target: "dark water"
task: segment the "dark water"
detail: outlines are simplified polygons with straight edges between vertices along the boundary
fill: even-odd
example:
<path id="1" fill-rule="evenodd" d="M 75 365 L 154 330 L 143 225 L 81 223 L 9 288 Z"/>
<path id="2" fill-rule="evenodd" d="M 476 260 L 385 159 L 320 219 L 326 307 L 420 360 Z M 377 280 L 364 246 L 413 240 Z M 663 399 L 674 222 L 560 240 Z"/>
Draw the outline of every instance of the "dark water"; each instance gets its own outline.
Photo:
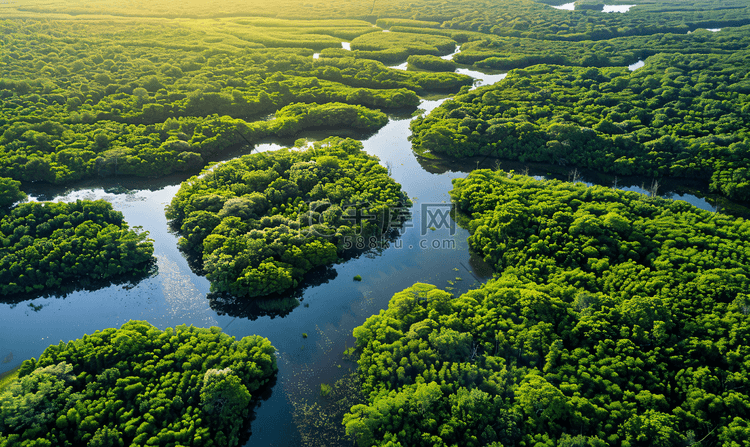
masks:
<path id="1" fill-rule="evenodd" d="M 219 326 L 228 334 L 238 337 L 255 334 L 269 338 L 278 351 L 279 374 L 276 385 L 267 393 L 252 422 L 250 444 L 260 446 L 292 446 L 301 443 L 293 419 L 293 403 L 303 399 L 316 400 L 322 383 L 333 383 L 355 366 L 342 358 L 342 352 L 355 343 L 351 330 L 385 307 L 393 294 L 417 282 L 426 282 L 442 287 L 453 287 L 456 294 L 475 288 L 491 277 L 491 270 L 468 252 L 468 232 L 451 224 L 452 220 L 442 214 L 448 205 L 452 179 L 466 176 L 471 169 L 497 162 L 486 160 L 456 164 L 417 160 L 408 141 L 410 117 L 394 116 L 384 128 L 363 141 L 366 151 L 379 157 L 414 202 L 410 224 L 389 248 L 379 253 L 368 253 L 313 275 L 310 286 L 280 306 L 276 303 L 249 304 L 213 297 L 208 300 L 209 284 L 206 279 L 193 273 L 177 247 L 177 237 L 169 231 L 164 210 L 186 176 L 175 176 L 155 181 L 117 179 L 80 185 L 68 191 L 38 188 L 28 190 L 34 198 L 44 200 L 105 199 L 122 212 L 129 225 L 143 227 L 154 241 L 158 273 L 136 284 L 111 286 L 93 291 L 78 291 L 63 297 L 38 298 L 14 304 L 0 303 L 0 373 L 10 370 L 27 358 L 38 357 L 48 345 L 77 338 L 100 329 L 120 326 L 130 319 L 145 320 L 162 329 L 182 324 L 204 327 Z M 420 107 L 428 112 L 445 100 L 424 100 Z M 713 205 L 690 195 L 694 204 L 710 209 Z M 534 166 L 532 175 L 546 175 L 545 166 Z M 278 143 L 259 145 L 258 150 L 278 149 Z M 495 82 L 503 76 L 493 75 L 485 78 Z M 467 72 L 475 77 L 485 77 L 478 72 Z M 352 281 L 355 275 L 361 275 L 362 282 Z M 502 169 L 522 169 L 511 164 Z"/>

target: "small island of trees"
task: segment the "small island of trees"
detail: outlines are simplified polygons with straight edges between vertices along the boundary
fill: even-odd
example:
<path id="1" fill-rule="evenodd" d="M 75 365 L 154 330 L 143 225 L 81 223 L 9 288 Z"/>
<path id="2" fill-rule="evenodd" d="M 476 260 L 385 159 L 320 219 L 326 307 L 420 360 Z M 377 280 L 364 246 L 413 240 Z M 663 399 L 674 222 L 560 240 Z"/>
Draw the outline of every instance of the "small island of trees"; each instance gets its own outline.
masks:
<path id="1" fill-rule="evenodd" d="M 250 413 L 253 394 L 270 382 L 277 372 L 275 350 L 267 339 L 251 335 L 238 340 L 225 334 L 217 327 L 205 329 L 182 325 L 162 331 L 144 321 L 130 321 L 118 329 L 106 329 L 73 341 L 48 347 L 39 358 L 24 361 L 16 379 L 0 391 L 0 446 L 102 446 L 163 445 L 237 446 L 240 439 L 240 432 Z"/>
<path id="2" fill-rule="evenodd" d="M 153 267 L 153 242 L 147 238 L 148 233 L 131 230 L 124 221 L 122 213 L 114 210 L 111 204 L 105 201 L 78 200 L 72 203 L 34 202 L 22 203 L 10 208 L 0 206 L 0 296 L 37 294 L 57 291 L 69 281 L 74 281 L 77 287 L 85 286 L 93 282 L 145 274 Z M 7 206 L 27 196 L 18 189 L 18 182 L 0 178 L 0 187 L 6 190 L 3 199 Z"/>
<path id="3" fill-rule="evenodd" d="M 333 137 L 306 148 L 287 149 L 249 155 L 215 166 L 184 182 L 167 210 L 167 216 L 182 235 L 179 246 L 200 259 L 213 291 L 224 292 L 237 296 L 255 297 L 283 291 L 297 286 L 305 273 L 314 268 L 336 262 L 343 253 L 368 245 L 382 243 L 384 235 L 401 224 L 410 201 L 375 158 L 363 152 L 361 142 Z"/>

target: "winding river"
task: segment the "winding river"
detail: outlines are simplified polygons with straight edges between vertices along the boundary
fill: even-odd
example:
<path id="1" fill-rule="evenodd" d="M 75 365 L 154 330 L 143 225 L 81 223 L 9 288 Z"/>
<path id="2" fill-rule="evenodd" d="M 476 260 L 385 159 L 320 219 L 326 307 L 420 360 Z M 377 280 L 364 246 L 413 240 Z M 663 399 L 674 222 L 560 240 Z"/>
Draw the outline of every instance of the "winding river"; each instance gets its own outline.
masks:
<path id="1" fill-rule="evenodd" d="M 209 282 L 192 272 L 185 257 L 177 250 L 177 238 L 168 227 L 163 211 L 186 177 L 174 176 L 158 180 L 115 179 L 85 183 L 66 190 L 33 186 L 27 189 L 34 200 L 105 199 L 123 214 L 128 224 L 146 229 L 154 241 L 158 273 L 135 284 L 113 285 L 99 290 L 74 292 L 66 296 L 39 298 L 14 304 L 0 303 L 0 359 L 12 359 L 0 365 L 0 373 L 14 368 L 24 359 L 39 356 L 48 345 L 77 338 L 103 328 L 118 327 L 130 319 L 145 320 L 162 329 L 182 324 L 205 327 L 218 326 L 234 337 L 256 334 L 269 338 L 278 351 L 279 374 L 276 385 L 265 395 L 251 425 L 252 436 L 247 445 L 291 446 L 300 444 L 299 432 L 294 429 L 293 410 L 295 401 L 316 400 L 322 383 L 331 384 L 354 368 L 354 364 L 343 359 L 342 352 L 355 343 L 351 331 L 371 315 L 386 307 L 391 296 L 418 281 L 452 288 L 458 295 L 492 278 L 490 269 L 468 251 L 468 232 L 454 225 L 449 217 L 427 219 L 426 210 L 443 210 L 450 203 L 451 179 L 465 176 L 474 167 L 495 167 L 492 160 L 472 160 L 464 164 L 432 164 L 416 159 L 408 140 L 410 116 L 393 115 L 386 126 L 362 140 L 366 151 L 377 156 L 413 200 L 412 220 L 392 246 L 379 253 L 368 253 L 314 274 L 309 285 L 288 301 L 286 308 L 266 303 L 235 303 L 209 296 Z M 485 74 L 461 68 L 460 72 L 476 77 L 478 85 L 500 81 L 505 74 Z M 423 99 L 420 107 L 427 113 L 442 103 L 446 98 Z M 257 146 L 257 150 L 272 150 L 292 141 L 269 141 Z M 685 197 L 705 208 L 713 208 L 705 199 Z M 533 175 L 545 176 L 547 171 L 542 167 L 530 171 Z M 352 281 L 355 275 L 362 275 L 362 282 Z"/>

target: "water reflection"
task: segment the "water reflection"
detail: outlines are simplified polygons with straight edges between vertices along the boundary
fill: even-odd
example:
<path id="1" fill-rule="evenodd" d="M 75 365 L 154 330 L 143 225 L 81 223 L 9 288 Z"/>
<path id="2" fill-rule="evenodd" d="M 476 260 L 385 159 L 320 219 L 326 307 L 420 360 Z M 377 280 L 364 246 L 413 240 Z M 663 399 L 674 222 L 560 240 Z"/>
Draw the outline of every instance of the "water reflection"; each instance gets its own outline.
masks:
<path id="1" fill-rule="evenodd" d="M 539 180 L 548 179 L 555 179 L 565 181 L 580 181 L 590 186 L 597 185 L 609 186 L 620 190 L 638 192 L 650 196 L 654 190 L 660 197 L 678 200 L 683 200 L 701 209 L 715 212 L 720 206 L 717 201 L 726 200 L 719 197 L 699 197 L 693 194 L 706 186 L 701 183 L 687 179 L 662 179 L 657 182 L 651 178 L 635 176 L 617 176 L 584 169 L 573 169 L 564 166 L 541 163 L 525 163 L 508 160 L 503 160 L 487 156 L 477 156 L 459 160 L 453 160 L 440 157 L 428 158 L 418 158 L 420 165 L 425 171 L 437 174 L 452 172 L 469 172 L 475 169 L 489 169 L 520 173 L 534 177 Z M 734 212 L 741 215 L 747 214 L 749 210 L 735 203 Z"/>
<path id="2" fill-rule="evenodd" d="M 634 71 L 645 66 L 645 62 L 641 60 L 638 61 L 628 66 L 628 68 L 630 71 Z"/>
<path id="3" fill-rule="evenodd" d="M 97 280 L 85 278 L 80 279 L 76 282 L 72 281 L 62 284 L 54 289 L 47 289 L 35 292 L 5 296 L 0 296 L 0 303 L 7 304 L 14 308 L 17 304 L 28 301 L 51 298 L 63 299 L 72 294 L 79 292 L 83 293 L 88 292 L 95 292 L 99 290 L 111 287 L 120 287 L 124 290 L 134 289 L 143 281 L 157 276 L 160 272 L 156 261 L 154 259 L 149 265 L 145 272 L 133 274 L 126 274 L 102 280 Z M 29 307 L 36 312 L 42 309 L 45 305 L 39 304 L 29 303 Z"/>
<path id="4" fill-rule="evenodd" d="M 549 5 L 552 7 L 556 9 L 563 10 L 568 10 L 573 11 L 575 8 L 575 2 L 565 3 L 567 4 L 557 5 Z"/>
<path id="5" fill-rule="evenodd" d="M 482 86 L 495 84 L 503 79 L 507 76 L 507 72 L 480 72 L 475 70 L 464 68 L 460 68 L 455 71 L 458 73 L 470 76 L 476 79 L 473 86 L 472 90 L 478 87 Z"/>

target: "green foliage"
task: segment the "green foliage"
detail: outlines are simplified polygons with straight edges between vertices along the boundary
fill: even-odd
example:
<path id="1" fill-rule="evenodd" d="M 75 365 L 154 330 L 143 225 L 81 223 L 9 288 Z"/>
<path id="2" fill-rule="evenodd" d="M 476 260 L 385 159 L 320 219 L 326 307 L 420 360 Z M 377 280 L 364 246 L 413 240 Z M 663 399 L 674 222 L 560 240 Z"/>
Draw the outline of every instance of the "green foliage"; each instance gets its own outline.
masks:
<path id="1" fill-rule="evenodd" d="M 747 49 L 748 43 L 748 27 L 741 27 L 724 29 L 721 34 L 699 29 L 691 33 L 672 34 L 661 31 L 657 34 L 638 36 L 618 37 L 605 40 L 557 41 L 543 40 L 533 37 L 502 37 L 476 33 L 471 36 L 469 41 L 461 46 L 461 52 L 454 56 L 454 60 L 461 64 L 472 64 L 479 68 L 488 68 L 502 70 L 508 70 L 540 64 L 556 64 L 589 67 L 624 66 L 660 53 L 672 53 L 691 54 L 695 57 L 703 57 L 708 54 L 729 54 Z"/>
<path id="2" fill-rule="evenodd" d="M 119 329 L 107 329 L 70 342 L 49 346 L 39 358 L 25 361 L 18 378 L 0 392 L 0 442 L 4 445 L 35 445 L 32 440 L 43 439 L 54 445 L 122 446 L 127 445 L 176 445 L 233 446 L 239 443 L 239 432 L 250 411 L 251 394 L 269 382 L 276 372 L 275 350 L 266 338 L 251 336 L 238 340 L 223 334 L 219 328 L 201 329 L 184 325 L 162 331 L 145 322 L 131 320 Z"/>
<path id="3" fill-rule="evenodd" d="M 185 171 L 196 171 L 221 151 L 272 135 L 286 137 L 305 129 L 353 127 L 370 131 L 386 123 L 386 116 L 370 109 L 417 107 L 419 100 L 415 92 L 430 89 L 455 91 L 472 80 L 468 77 L 451 73 L 405 74 L 376 62 L 342 58 L 331 61 L 311 58 L 314 50 L 340 48 L 341 38 L 354 39 L 367 34 L 384 34 L 367 22 L 355 20 L 319 21 L 295 21 L 257 18 L 229 19 L 222 28 L 207 32 L 203 23 L 197 20 L 159 25 L 135 19 L 107 23 L 34 20 L 0 20 L 4 41 L 0 54 L 3 71 L 0 90 L 0 176 L 31 182 L 67 183 L 86 178 L 119 175 L 154 177 Z M 432 36 L 422 36 L 423 45 L 432 45 Z M 264 120 L 274 112 L 285 119 Z M 250 134 L 241 139 L 235 130 Z M 440 36 L 438 46 L 449 37 Z"/>
<path id="4" fill-rule="evenodd" d="M 79 286 L 89 282 L 126 275 L 142 274 L 150 270 L 153 259 L 153 242 L 147 238 L 148 233 L 130 230 L 121 213 L 113 210 L 111 204 L 105 201 L 77 201 L 73 203 L 21 203 L 0 218 L 0 295 L 9 295 L 58 290 L 66 281 L 75 280 Z"/>
<path id="5" fill-rule="evenodd" d="M 401 223 L 404 216 L 393 212 L 411 203 L 377 160 L 363 151 L 361 143 L 350 139 L 330 138 L 305 149 L 285 150 L 249 155 L 216 166 L 184 182 L 167 210 L 167 216 L 181 232 L 180 246 L 202 259 L 205 273 L 212 283 L 212 290 L 239 296 L 255 297 L 284 291 L 297 286 L 304 274 L 314 268 L 336 262 L 343 253 L 372 238 L 381 243 L 384 234 Z"/>
<path id="6" fill-rule="evenodd" d="M 356 51 L 367 52 L 370 58 L 386 62 L 393 62 L 406 59 L 406 55 L 425 54 L 437 56 L 452 52 L 456 45 L 455 41 L 446 36 L 427 34 L 417 34 L 398 32 L 389 32 L 387 33 L 372 33 L 359 36 L 351 42 L 351 49 Z"/>
<path id="7" fill-rule="evenodd" d="M 747 132 L 750 101 L 744 79 L 748 72 L 748 51 L 729 55 L 706 55 L 700 58 L 678 54 L 654 56 L 648 59 L 646 66 L 632 73 L 624 69 L 579 68 L 541 65 L 510 72 L 505 80 L 495 85 L 466 93 L 444 103 L 427 117 L 412 121 L 414 150 L 458 157 L 485 155 L 518 160 L 574 165 L 620 175 L 665 176 L 701 179 L 715 191 L 737 200 L 747 200 L 750 192 L 750 137 Z"/>
<path id="8" fill-rule="evenodd" d="M 501 35 L 564 40 L 588 40 L 669 32 L 681 34 L 697 27 L 723 27 L 747 24 L 750 14 L 747 3 L 742 0 L 688 0 L 630 1 L 637 5 L 626 14 L 606 14 L 601 12 L 602 3 L 596 0 L 576 2 L 576 11 L 562 11 L 551 8 L 547 5 L 564 3 L 557 0 L 506 0 L 501 3 L 491 0 L 466 1 L 423 0 L 408 3 L 396 0 L 369 2 L 332 3 L 321 0 L 288 0 L 271 3 L 259 0 L 227 0 L 220 5 L 194 1 L 176 5 L 167 0 L 127 3 L 114 3 L 101 0 L 85 3 L 56 0 L 42 2 L 34 0 L 20 8 L 10 4 L 4 8 L 6 16 L 23 18 L 51 13 L 77 15 L 96 13 L 125 17 L 131 16 L 169 18 L 221 18 L 223 25 L 230 17 L 238 17 L 237 22 L 261 35 L 257 37 L 248 32 L 248 43 L 270 46 L 286 45 L 292 36 L 305 35 L 304 45 L 309 48 L 335 33 L 323 29 L 332 27 L 356 30 L 362 34 L 374 29 L 362 17 L 386 28 L 402 25 L 427 29 L 452 29 Z M 216 46 L 238 45 L 237 41 L 228 38 L 222 33 L 202 23 L 207 35 L 199 41 L 203 46 L 213 42 Z M 136 34 L 132 38 L 141 44 L 158 43 L 157 39 Z M 169 44 L 179 47 L 199 46 L 196 42 L 176 41 Z"/>
<path id="9" fill-rule="evenodd" d="M 345 82 L 354 86 L 368 86 L 393 89 L 404 88 L 417 92 L 440 91 L 456 91 L 463 86 L 472 85 L 473 80 L 470 76 L 454 73 L 437 73 L 409 72 L 402 70 L 384 68 L 384 63 L 367 59 L 386 59 L 386 62 L 396 62 L 406 60 L 408 55 L 406 50 L 401 51 L 381 50 L 382 54 L 370 54 L 377 53 L 357 50 L 351 51 L 340 49 L 326 49 L 321 54 L 321 58 L 316 61 L 317 70 L 316 75 L 322 79 Z M 409 98 L 394 96 L 394 103 Z M 418 99 L 416 103 L 405 103 L 404 106 L 418 104 Z M 380 57 L 387 53 L 389 57 Z"/>
<path id="10" fill-rule="evenodd" d="M 442 71 L 453 72 L 457 67 L 457 63 L 451 60 L 446 60 L 436 56 L 428 55 L 425 56 L 413 55 L 408 57 L 407 61 L 410 68 L 433 71 Z"/>
<path id="11" fill-rule="evenodd" d="M 25 200 L 27 196 L 20 189 L 20 182 L 8 178 L 0 177 L 0 211 L 1 213 L 3 208 L 9 208 L 17 202 Z"/>
<path id="12" fill-rule="evenodd" d="M 359 275 L 355 275 L 353 279 L 355 281 L 362 281 L 362 277 Z"/>
<path id="13" fill-rule="evenodd" d="M 320 396 L 326 398 L 330 394 L 332 390 L 332 386 L 327 384 L 321 384 L 320 387 Z"/>
<path id="14" fill-rule="evenodd" d="M 699 210 L 684 202 L 651 198 L 635 193 L 480 170 L 454 182 L 453 199 L 471 234 L 468 242 L 499 274 L 480 289 L 455 297 L 430 285 L 418 284 L 394 295 L 387 308 L 354 330 L 360 377 L 368 403 L 354 406 L 344 418 L 347 433 L 361 445 L 578 445 L 597 446 L 680 445 L 698 441 L 723 445 L 740 445 L 750 417 L 745 339 L 750 328 L 750 226 L 746 221 Z"/>

